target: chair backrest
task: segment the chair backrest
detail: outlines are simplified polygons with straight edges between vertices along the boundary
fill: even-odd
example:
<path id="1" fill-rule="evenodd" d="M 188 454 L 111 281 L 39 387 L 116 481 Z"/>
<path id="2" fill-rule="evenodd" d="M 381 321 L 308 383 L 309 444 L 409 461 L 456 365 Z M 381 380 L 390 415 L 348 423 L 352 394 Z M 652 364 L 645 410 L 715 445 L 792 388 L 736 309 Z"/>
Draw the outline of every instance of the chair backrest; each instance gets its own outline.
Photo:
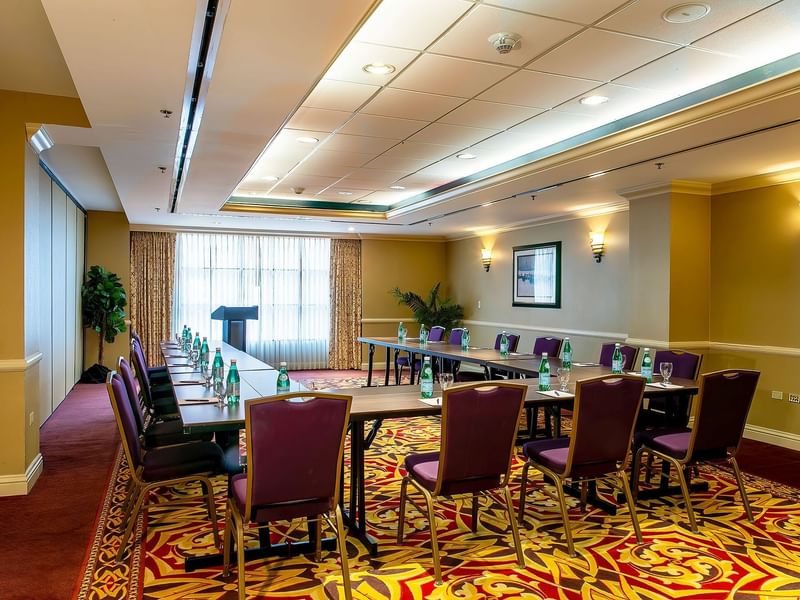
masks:
<path id="1" fill-rule="evenodd" d="M 448 343 L 452 345 L 459 345 L 461 344 L 464 328 L 453 328 L 450 333 L 448 340 Z"/>
<path id="2" fill-rule="evenodd" d="M 435 493 L 447 495 L 465 491 L 464 485 L 468 486 L 470 492 L 475 482 L 484 481 L 488 490 L 508 480 L 518 424 L 528 386 L 506 382 L 493 381 L 449 388 L 443 394 L 441 430 L 441 449 L 438 475 Z"/>
<path id="3" fill-rule="evenodd" d="M 540 337 L 535 339 L 533 350 L 533 354 L 540 355 L 546 352 L 551 357 L 558 357 L 560 353 L 562 342 L 562 338 L 548 337 Z"/>
<path id="4" fill-rule="evenodd" d="M 686 459 L 701 458 L 705 455 L 717 455 L 724 458 L 727 449 L 737 449 L 741 441 L 748 414 L 760 375 L 760 371 L 729 369 L 701 375 L 699 393 L 695 401 L 696 405 L 695 420 L 692 430 L 692 434 Z"/>
<path id="5" fill-rule="evenodd" d="M 573 427 L 564 476 L 597 476 L 624 468 L 631 444 L 634 428 L 644 392 L 645 380 L 639 376 L 619 375 L 606 375 L 577 381 L 573 415 Z"/>
<path id="6" fill-rule="evenodd" d="M 638 354 L 640 348 L 627 345 L 621 345 L 620 347 L 623 357 L 623 370 L 630 370 L 634 368 Z M 606 343 L 601 346 L 599 364 L 604 366 L 611 367 L 614 353 L 615 343 Z"/>
<path id="7" fill-rule="evenodd" d="M 445 332 L 445 328 L 442 326 L 433 326 L 430 330 L 428 340 L 434 342 L 442 341 L 444 337 Z"/>
<path id="8" fill-rule="evenodd" d="M 136 330 L 131 329 L 130 333 L 131 339 L 131 340 L 135 340 L 141 345 L 142 345 L 142 341 L 140 336 Z"/>
<path id="9" fill-rule="evenodd" d="M 141 345 L 135 340 L 131 340 L 131 350 L 132 360 L 143 398 L 147 407 L 152 408 L 153 404 L 150 386 L 150 380 L 145 357 Z"/>
<path id="10" fill-rule="evenodd" d="M 506 332 L 507 337 L 509 345 L 509 352 L 516 352 L 518 345 L 520 336 L 518 334 L 514 334 Z M 502 333 L 498 333 L 496 337 L 494 348 L 496 350 L 500 350 L 500 344 Z"/>
<path id="11" fill-rule="evenodd" d="M 300 392 L 248 401 L 245 405 L 245 423 L 247 434 L 248 473 L 246 511 L 248 518 L 254 519 L 259 508 L 276 504 L 315 500 L 328 500 L 331 509 L 338 502 L 339 484 L 345 438 L 349 419 L 352 396 L 313 392 Z"/>
<path id="12" fill-rule="evenodd" d="M 696 380 L 698 378 L 703 356 L 699 354 L 692 353 L 680 350 L 660 350 L 655 353 L 653 364 L 654 373 L 659 373 L 660 365 L 663 362 L 671 362 L 673 366 L 672 376 L 676 377 Z"/>
<path id="13" fill-rule="evenodd" d="M 118 373 L 122 380 L 125 387 L 128 398 L 131 404 L 132 411 L 137 423 L 138 431 L 140 435 L 144 432 L 145 424 L 145 417 L 139 399 L 139 394 L 133 371 L 130 365 L 123 357 L 119 357 L 118 362 Z"/>
<path id="14" fill-rule="evenodd" d="M 129 467 L 134 474 L 141 464 L 143 451 L 140 443 L 136 421 L 127 393 L 124 383 L 119 375 L 115 371 L 111 371 L 108 375 L 106 382 L 108 392 L 117 423 L 123 447 Z"/>

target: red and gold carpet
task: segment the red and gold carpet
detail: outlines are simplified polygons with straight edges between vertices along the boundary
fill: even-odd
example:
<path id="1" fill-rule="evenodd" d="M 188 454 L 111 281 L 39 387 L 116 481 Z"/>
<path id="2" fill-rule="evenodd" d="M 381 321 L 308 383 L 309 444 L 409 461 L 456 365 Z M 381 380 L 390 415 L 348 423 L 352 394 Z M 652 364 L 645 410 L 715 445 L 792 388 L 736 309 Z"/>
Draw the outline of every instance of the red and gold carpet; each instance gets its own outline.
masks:
<path id="1" fill-rule="evenodd" d="M 609 599 L 629 598 L 654 599 L 669 598 L 758 600 L 800 598 L 800 495 L 797 490 L 749 476 L 748 491 L 756 520 L 752 525 L 745 518 L 734 480 L 724 470 L 704 469 L 700 475 L 709 482 L 709 492 L 694 494 L 694 506 L 700 521 L 700 534 L 691 534 L 679 499 L 641 502 L 639 512 L 645 544 L 636 545 L 626 509 L 613 517 L 591 507 L 582 515 L 577 507 L 570 512 L 578 558 L 567 556 L 558 506 L 541 491 L 541 476 L 529 497 L 526 525 L 522 530 L 526 569 L 516 567 L 506 515 L 500 505 L 484 497 L 478 533 L 472 534 L 469 507 L 460 500 L 440 503 L 437 514 L 445 582 L 440 588 L 433 585 L 431 552 L 426 520 L 409 506 L 406 543 L 395 544 L 402 460 L 407 453 L 438 448 L 439 422 L 431 417 L 387 421 L 366 456 L 368 520 L 371 533 L 382 543 L 378 556 L 372 559 L 358 541 L 347 538 L 354 599 L 406 598 Z M 196 487 L 163 489 L 160 500 L 191 500 L 188 504 L 151 508 L 138 524 L 144 538 L 119 566 L 112 560 L 118 547 L 127 470 L 122 460 L 111 479 L 77 599 L 235 599 L 236 578 L 224 579 L 219 568 L 183 573 L 183 557 L 214 552 L 210 526 Z M 337 553 L 330 552 L 318 563 L 304 556 L 253 561 L 247 564 L 248 598 L 340 598 L 341 580 Z M 273 533 L 273 541 L 303 538 L 305 525 L 298 523 Z M 224 509 L 224 478 L 218 478 L 217 499 L 220 518 Z M 516 460 L 512 490 L 516 502 L 521 462 Z"/>

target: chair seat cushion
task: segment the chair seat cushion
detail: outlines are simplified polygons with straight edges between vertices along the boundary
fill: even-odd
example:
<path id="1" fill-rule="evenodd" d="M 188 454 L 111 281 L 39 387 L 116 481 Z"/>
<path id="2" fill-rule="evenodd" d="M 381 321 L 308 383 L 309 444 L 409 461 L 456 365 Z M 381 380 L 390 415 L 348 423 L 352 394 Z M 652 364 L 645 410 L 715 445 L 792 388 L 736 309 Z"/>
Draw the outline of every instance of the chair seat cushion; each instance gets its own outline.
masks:
<path id="1" fill-rule="evenodd" d="M 146 447 L 151 448 L 162 446 L 178 444 L 193 441 L 210 441 L 213 435 L 212 433 L 200 434 L 184 434 L 183 427 L 181 420 L 170 420 L 172 421 L 153 422 L 147 429 L 144 434 Z"/>
<path id="2" fill-rule="evenodd" d="M 177 478 L 200 473 L 218 473 L 222 471 L 223 455 L 222 449 L 214 442 L 190 442 L 182 444 L 151 449 L 145 453 L 143 460 L 143 469 L 142 476 L 144 480 L 149 482 Z"/>
<path id="3" fill-rule="evenodd" d="M 677 459 L 684 459 L 686 455 L 691 434 L 691 430 L 685 428 L 653 429 L 641 431 L 636 434 L 634 442 L 634 446 L 638 448 L 642 446 L 646 446 L 652 449 Z"/>
<path id="4" fill-rule="evenodd" d="M 253 507 L 253 515 L 246 515 L 247 481 L 247 473 L 241 473 L 232 477 L 230 481 L 230 494 L 242 515 L 256 523 L 266 523 L 272 521 L 290 520 L 301 517 L 312 517 L 327 513 L 331 510 L 331 498 L 324 498 L 306 499 L 293 502 L 286 502 L 257 507 Z"/>
<path id="5" fill-rule="evenodd" d="M 436 488 L 439 466 L 439 452 L 430 452 L 408 455 L 405 460 L 405 468 L 411 477 L 429 491 L 433 492 Z M 445 496 L 477 492 L 496 488 L 500 482 L 500 478 L 496 476 L 489 477 L 476 477 L 465 479 L 443 481 L 439 494 Z"/>
<path id="6" fill-rule="evenodd" d="M 561 437 L 557 438 L 529 441 L 523 445 L 523 452 L 526 457 L 534 462 L 551 470 L 558 474 L 564 473 L 566 466 L 570 438 L 566 437 Z"/>

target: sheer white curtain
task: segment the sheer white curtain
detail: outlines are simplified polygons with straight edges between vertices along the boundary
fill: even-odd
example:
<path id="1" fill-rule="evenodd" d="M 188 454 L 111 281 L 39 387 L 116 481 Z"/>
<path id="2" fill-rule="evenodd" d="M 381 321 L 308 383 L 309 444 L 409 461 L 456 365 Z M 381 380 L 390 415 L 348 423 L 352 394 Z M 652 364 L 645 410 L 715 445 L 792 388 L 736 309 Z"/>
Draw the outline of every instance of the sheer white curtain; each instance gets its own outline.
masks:
<path id="1" fill-rule="evenodd" d="M 330 320 L 330 239 L 318 238 L 179 233 L 177 237 L 173 323 L 173 331 L 180 331 L 185 323 L 210 339 L 222 339 L 222 321 L 211 320 L 210 313 L 219 306 L 259 306 L 259 320 L 247 322 L 247 352 L 273 365 L 285 360 L 290 369 L 323 368 L 327 366 Z"/>

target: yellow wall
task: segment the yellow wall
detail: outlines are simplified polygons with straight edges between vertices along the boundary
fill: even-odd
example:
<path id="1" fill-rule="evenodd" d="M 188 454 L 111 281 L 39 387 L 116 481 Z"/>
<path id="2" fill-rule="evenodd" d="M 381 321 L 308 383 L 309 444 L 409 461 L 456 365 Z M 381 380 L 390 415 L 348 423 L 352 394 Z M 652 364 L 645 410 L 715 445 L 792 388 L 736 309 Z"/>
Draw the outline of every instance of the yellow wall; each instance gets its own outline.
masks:
<path id="1" fill-rule="evenodd" d="M 396 335 L 398 322 L 402 320 L 408 326 L 409 334 L 417 334 L 418 328 L 409 309 L 399 304 L 389 291 L 398 286 L 402 291 L 413 291 L 425 297 L 437 282 L 442 282 L 441 291 L 447 296 L 445 243 L 437 241 L 411 240 L 404 241 L 373 239 L 363 239 L 362 244 L 362 335 L 372 337 Z M 385 354 L 375 357 L 376 363 L 385 361 Z M 366 363 L 367 357 L 366 349 L 362 347 L 362 360 Z"/>
<path id="2" fill-rule="evenodd" d="M 748 420 L 750 424 L 800 435 L 800 405 L 788 403 L 788 393 L 800 393 L 800 312 L 800 182 L 713 196 L 711 202 L 710 338 L 713 343 L 704 370 L 733 367 L 755 368 L 762 372 L 756 397 Z M 769 396 L 772 390 L 783 391 L 784 400 L 774 400 Z M 741 349 L 729 346 L 719 347 L 719 343 L 748 345 Z"/>
<path id="3" fill-rule="evenodd" d="M 87 219 L 86 254 L 86 270 L 95 265 L 99 265 L 118 275 L 127 294 L 130 295 L 130 227 L 124 212 L 88 211 Z M 104 365 L 112 369 L 119 356 L 129 357 L 130 350 L 129 324 L 128 331 L 118 335 L 112 344 L 106 343 L 104 349 Z M 98 350 L 98 335 L 91 331 L 85 329 L 84 366 L 88 367 L 97 362 Z M 129 305 L 126 310 L 129 319 Z"/>
<path id="4" fill-rule="evenodd" d="M 89 125 L 79 99 L 5 91 L 0 91 L 0 205 L 0 229 L 3 241 L 3 269 L 4 293 L 0 295 L 0 359 L 24 365 L 25 351 L 36 352 L 36 348 L 25 348 L 25 318 L 24 295 L 26 281 L 24 252 L 26 173 L 26 123 L 45 123 L 81 126 Z M 25 372 L 24 367 L 3 370 L 0 374 L 0 385 L 5 399 L 0 405 L 0 474 L 24 479 L 25 472 L 38 453 L 38 421 L 29 422 L 29 416 L 36 399 L 31 397 L 38 387 L 31 383 L 37 376 L 34 365 Z M 33 173 L 36 169 L 28 168 L 27 173 Z M 36 160 L 29 155 L 27 161 Z"/>

